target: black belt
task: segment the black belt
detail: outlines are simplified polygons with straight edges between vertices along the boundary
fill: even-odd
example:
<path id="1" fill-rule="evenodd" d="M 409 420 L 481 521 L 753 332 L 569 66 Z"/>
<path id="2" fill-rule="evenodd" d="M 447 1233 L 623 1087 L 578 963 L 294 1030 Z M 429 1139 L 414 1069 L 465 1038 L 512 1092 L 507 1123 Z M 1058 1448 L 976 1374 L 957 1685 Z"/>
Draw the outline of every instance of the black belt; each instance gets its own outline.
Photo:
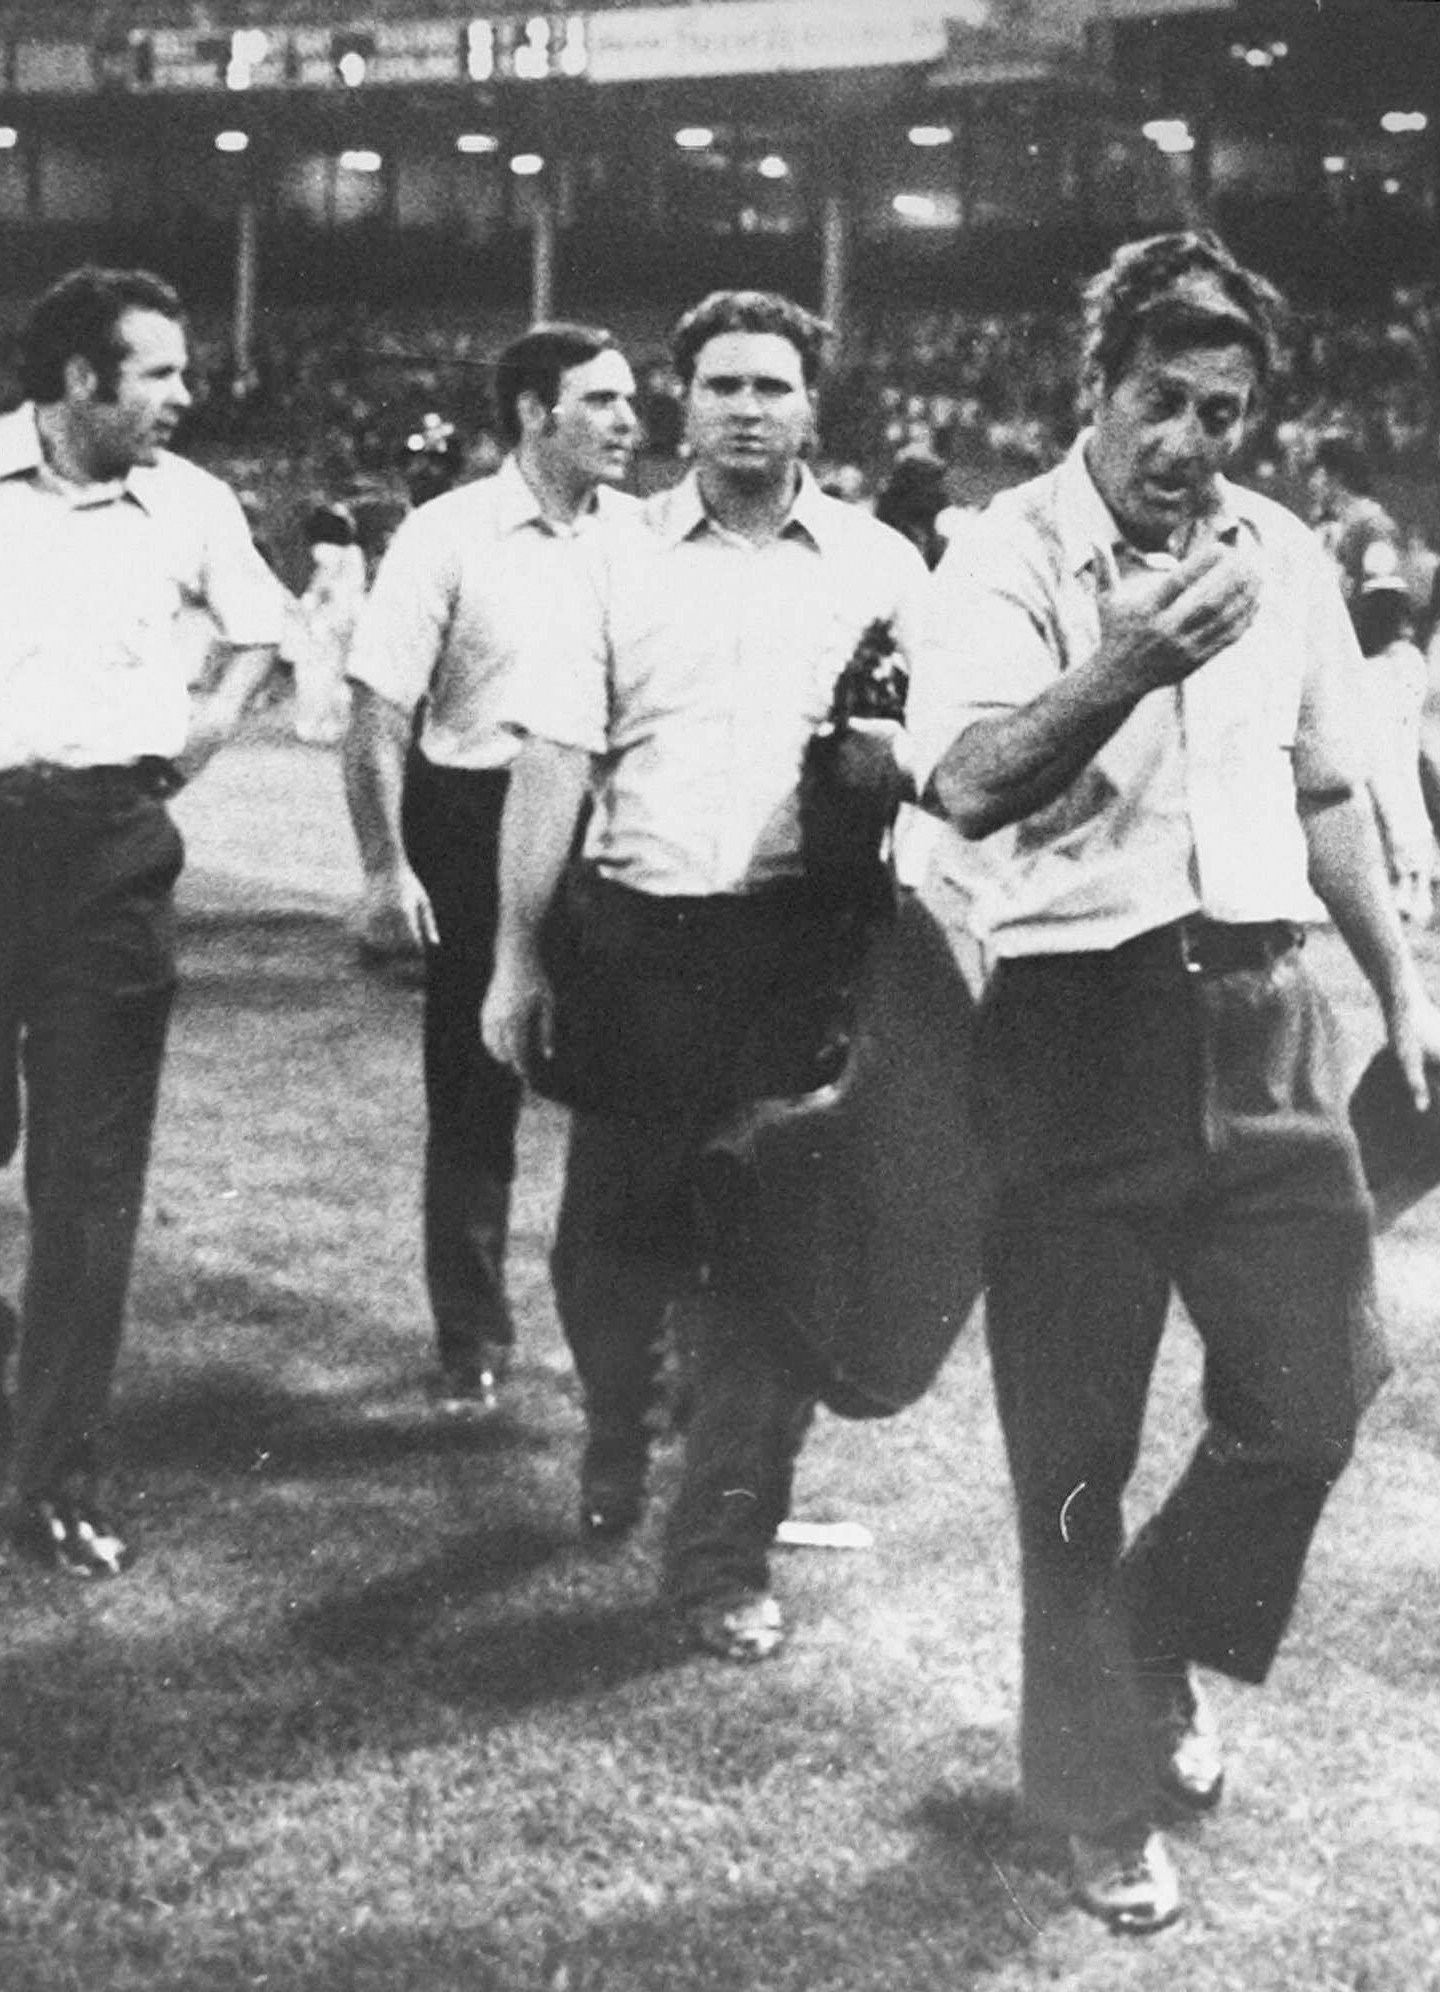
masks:
<path id="1" fill-rule="evenodd" d="M 1303 945 L 1304 928 L 1290 921 L 1235 923 L 1221 922 L 1197 913 L 1175 924 L 1182 958 L 1187 973 L 1205 975 L 1267 969 Z"/>
<path id="2" fill-rule="evenodd" d="M 131 763 L 74 767 L 52 763 L 31 763 L 0 769 L 0 806 L 13 808 L 40 805 L 122 808 L 140 799 L 164 800 L 178 792 L 183 780 L 172 761 L 160 756 L 145 756 Z"/>

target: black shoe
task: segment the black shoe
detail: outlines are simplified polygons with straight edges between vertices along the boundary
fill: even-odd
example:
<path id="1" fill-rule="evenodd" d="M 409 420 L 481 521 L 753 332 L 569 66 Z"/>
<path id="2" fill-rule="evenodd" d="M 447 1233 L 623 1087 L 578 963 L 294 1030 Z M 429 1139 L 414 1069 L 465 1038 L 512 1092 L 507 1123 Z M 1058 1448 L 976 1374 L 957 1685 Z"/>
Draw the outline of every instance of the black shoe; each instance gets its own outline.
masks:
<path id="1" fill-rule="evenodd" d="M 13 1538 L 16 1546 L 26 1557 L 52 1570 L 82 1577 L 116 1577 L 134 1560 L 131 1550 L 90 1499 L 57 1494 L 23 1499 Z"/>
<path id="2" fill-rule="evenodd" d="M 595 1543 L 621 1540 L 637 1526 L 645 1508 L 648 1448 L 628 1438 L 622 1444 L 592 1440 L 587 1445 L 581 1473 L 580 1530 L 583 1538 Z"/>

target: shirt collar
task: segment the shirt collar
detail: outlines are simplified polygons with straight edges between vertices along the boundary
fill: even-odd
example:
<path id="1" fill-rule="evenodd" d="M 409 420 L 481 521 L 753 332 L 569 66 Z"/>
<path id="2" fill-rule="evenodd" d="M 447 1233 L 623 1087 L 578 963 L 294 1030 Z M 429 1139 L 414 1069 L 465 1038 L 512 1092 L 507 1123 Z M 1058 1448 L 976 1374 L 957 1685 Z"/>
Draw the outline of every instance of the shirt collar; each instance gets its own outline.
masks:
<path id="1" fill-rule="evenodd" d="M 0 418 L 0 479 L 32 473 L 43 469 L 43 457 L 39 437 L 34 403 L 26 402 Z"/>
<path id="2" fill-rule="evenodd" d="M 23 476 L 47 477 L 47 468 L 39 433 L 36 405 L 27 401 L 0 418 L 0 480 Z M 125 494 L 149 511 L 154 467 L 135 466 L 124 478 L 88 486 L 74 485 L 65 480 L 51 478 L 51 488 L 64 490 L 76 506 L 108 503 Z"/>
<path id="3" fill-rule="evenodd" d="M 675 546 L 703 530 L 720 531 L 705 506 L 696 472 L 691 470 L 680 483 L 664 494 L 654 521 L 660 537 L 668 545 Z M 799 466 L 799 485 L 779 538 L 802 534 L 822 551 L 830 532 L 829 507 L 836 502 L 827 498 L 806 465 Z"/>
<path id="4" fill-rule="evenodd" d="M 504 458 L 493 480 L 497 528 L 503 534 L 537 526 L 558 536 L 584 529 L 594 520 L 612 516 L 617 503 L 617 494 L 606 486 L 597 486 L 571 526 L 567 528 L 546 516 L 539 499 L 526 479 L 515 455 L 511 453 Z"/>
<path id="5" fill-rule="evenodd" d="M 510 454 L 503 459 L 495 477 L 495 497 L 497 526 L 503 534 L 534 525 L 546 523 L 540 502 L 526 480 L 514 455 Z"/>
<path id="6" fill-rule="evenodd" d="M 1107 550 L 1110 554 L 1129 545 L 1125 533 L 1101 495 L 1089 471 L 1085 449 L 1094 430 L 1087 429 L 1078 437 L 1057 470 L 1057 514 L 1066 571 L 1079 574 Z M 1243 521 L 1237 489 L 1222 477 L 1217 479 L 1217 506 L 1212 520 L 1216 536 L 1233 540 Z"/>

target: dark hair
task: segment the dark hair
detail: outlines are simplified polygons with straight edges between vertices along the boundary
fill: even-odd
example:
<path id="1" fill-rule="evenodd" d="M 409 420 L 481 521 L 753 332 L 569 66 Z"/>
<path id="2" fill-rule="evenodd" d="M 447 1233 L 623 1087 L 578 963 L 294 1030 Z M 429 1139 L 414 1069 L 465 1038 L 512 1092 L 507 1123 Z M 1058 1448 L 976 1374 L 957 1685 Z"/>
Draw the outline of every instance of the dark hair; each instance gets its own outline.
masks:
<path id="1" fill-rule="evenodd" d="M 1368 658 L 1376 655 L 1398 638 L 1414 636 L 1415 619 L 1408 593 L 1403 586 L 1392 585 L 1362 590 L 1352 604 L 1352 620 L 1362 653 Z"/>
<path id="2" fill-rule="evenodd" d="M 691 385 L 699 352 L 714 337 L 733 332 L 775 334 L 791 342 L 799 355 L 806 387 L 816 385 L 832 330 L 830 325 L 790 299 L 777 293 L 744 289 L 712 292 L 679 320 L 670 338 L 673 369 L 686 390 Z"/>
<path id="3" fill-rule="evenodd" d="M 95 368 L 101 400 L 114 398 L 121 366 L 128 349 L 119 329 L 122 318 L 131 310 L 151 311 L 183 324 L 184 310 L 177 292 L 164 280 L 145 270 L 85 266 L 68 273 L 44 292 L 31 309 L 19 334 L 19 378 L 24 396 L 41 404 L 58 402 L 65 394 L 65 366 L 71 358 L 83 357 Z"/>
<path id="4" fill-rule="evenodd" d="M 886 480 L 878 494 L 873 508 L 875 518 L 913 541 L 930 567 L 937 565 L 946 545 L 935 524 L 938 515 L 950 502 L 946 486 L 944 462 L 927 452 L 902 453 L 895 461 Z"/>
<path id="5" fill-rule="evenodd" d="M 1087 382 L 1111 389 L 1123 377 L 1142 339 L 1147 337 L 1166 355 L 1196 346 L 1244 344 L 1254 356 L 1262 388 L 1279 368 L 1284 300 L 1268 281 L 1241 265 L 1219 238 L 1209 231 L 1162 234 L 1120 247 L 1106 268 L 1088 283 L 1083 294 L 1085 331 L 1083 359 Z"/>
<path id="6" fill-rule="evenodd" d="M 340 546 L 347 546 L 359 543 L 355 519 L 348 507 L 343 504 L 323 501 L 314 503 L 307 509 L 302 522 L 302 534 L 308 545 L 328 544 Z"/>
<path id="7" fill-rule="evenodd" d="M 548 409 L 555 404 L 563 375 L 572 368 L 583 365 L 616 346 L 609 330 L 569 321 L 550 321 L 535 325 L 504 348 L 496 361 L 493 396 L 496 420 L 503 440 L 510 447 L 518 442 L 522 433 L 518 410 L 519 396 L 528 391 L 534 393 Z"/>
<path id="8" fill-rule="evenodd" d="M 1332 434 L 1321 438 L 1314 449 L 1313 465 L 1335 477 L 1350 491 L 1362 496 L 1369 496 L 1373 488 L 1373 480 L 1368 462 L 1361 446 L 1350 438 L 1342 435 Z"/>

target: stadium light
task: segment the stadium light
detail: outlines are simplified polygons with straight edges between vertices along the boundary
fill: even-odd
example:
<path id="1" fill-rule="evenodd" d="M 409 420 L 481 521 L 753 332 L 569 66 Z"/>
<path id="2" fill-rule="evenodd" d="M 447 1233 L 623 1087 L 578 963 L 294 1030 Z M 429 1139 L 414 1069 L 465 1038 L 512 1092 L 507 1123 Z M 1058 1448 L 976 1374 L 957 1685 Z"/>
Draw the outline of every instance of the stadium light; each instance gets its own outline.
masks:
<path id="1" fill-rule="evenodd" d="M 467 77 L 474 82 L 488 82 L 494 78 L 496 62 L 494 22 L 488 19 L 475 19 L 468 24 L 465 31 L 465 64 Z"/>
<path id="2" fill-rule="evenodd" d="M 252 85 L 255 71 L 265 60 L 269 52 L 269 38 L 263 29 L 241 29 L 231 35 L 229 55 L 224 78 L 227 89 L 235 91 L 247 90 Z"/>
<path id="3" fill-rule="evenodd" d="M 954 131 L 949 125 L 930 125 L 918 124 L 910 128 L 908 135 L 909 143 L 918 148 L 937 148 L 950 145 L 954 139 Z"/>
<path id="4" fill-rule="evenodd" d="M 932 225 L 942 218 L 941 204 L 934 196 L 910 193 L 899 193 L 892 198 L 892 208 L 901 219 L 914 223 Z"/>
<path id="5" fill-rule="evenodd" d="M 19 143 L 19 133 L 17 129 L 8 125 L 0 127 L 0 150 L 14 149 Z"/>
<path id="6" fill-rule="evenodd" d="M 227 129 L 217 133 L 214 141 L 215 149 L 223 153 L 236 154 L 246 151 L 250 142 L 248 134 L 238 129 Z"/>
<path id="7" fill-rule="evenodd" d="M 589 55 L 586 24 L 584 16 L 571 16 L 566 19 L 563 28 L 563 36 L 558 58 L 559 71 L 566 77 L 577 78 L 586 74 L 589 66 Z"/>
<path id="8" fill-rule="evenodd" d="M 790 169 L 787 161 L 779 155 L 774 153 L 763 156 L 756 164 L 756 170 L 761 177 L 774 181 L 782 180 L 788 177 Z"/>
<path id="9" fill-rule="evenodd" d="M 1347 170 L 1348 162 L 1344 155 L 1326 155 L 1321 163 L 1326 174 L 1337 175 Z"/>
<path id="10" fill-rule="evenodd" d="M 509 162 L 511 172 L 520 177 L 532 177 L 541 173 L 545 164 L 543 156 L 535 153 L 521 153 L 513 156 Z"/>
<path id="11" fill-rule="evenodd" d="M 339 156 L 339 165 L 342 170 L 360 173 L 375 173 L 380 171 L 383 163 L 381 154 L 377 151 L 364 148 L 344 150 Z"/>
<path id="12" fill-rule="evenodd" d="M 499 149 L 499 140 L 488 133 L 468 132 L 459 135 L 456 140 L 456 149 L 463 154 L 480 155 L 488 155 L 496 153 Z"/>
<path id="13" fill-rule="evenodd" d="M 533 16 L 526 22 L 523 39 L 514 47 L 513 66 L 516 77 L 525 80 L 538 80 L 547 77 L 550 69 L 550 30 L 548 20 L 543 16 Z"/>
<path id="14" fill-rule="evenodd" d="M 701 151 L 709 149 L 715 142 L 715 132 L 711 128 L 703 126 L 687 126 L 677 130 L 674 135 L 674 143 L 680 149 L 690 151 Z"/>
<path id="15" fill-rule="evenodd" d="M 1389 134 L 1395 135 L 1407 133 L 1422 133 L 1428 128 L 1428 118 L 1426 112 L 1418 111 L 1391 111 L 1383 114 L 1380 120 L 1382 129 Z"/>
<path id="16" fill-rule="evenodd" d="M 1382 183 L 1382 190 L 1388 196 L 1397 196 L 1401 191 L 1401 181 L 1394 177 L 1386 177 Z"/>
<path id="17" fill-rule="evenodd" d="M 348 88 L 358 88 L 364 83 L 370 63 L 375 53 L 375 39 L 368 34 L 347 32 L 334 34 L 331 44 L 332 61 L 339 80 Z"/>
<path id="18" fill-rule="evenodd" d="M 1194 151 L 1195 141 L 1185 119 L 1155 119 L 1141 126 L 1142 135 L 1156 146 L 1158 150 L 1167 155 L 1180 155 Z"/>

